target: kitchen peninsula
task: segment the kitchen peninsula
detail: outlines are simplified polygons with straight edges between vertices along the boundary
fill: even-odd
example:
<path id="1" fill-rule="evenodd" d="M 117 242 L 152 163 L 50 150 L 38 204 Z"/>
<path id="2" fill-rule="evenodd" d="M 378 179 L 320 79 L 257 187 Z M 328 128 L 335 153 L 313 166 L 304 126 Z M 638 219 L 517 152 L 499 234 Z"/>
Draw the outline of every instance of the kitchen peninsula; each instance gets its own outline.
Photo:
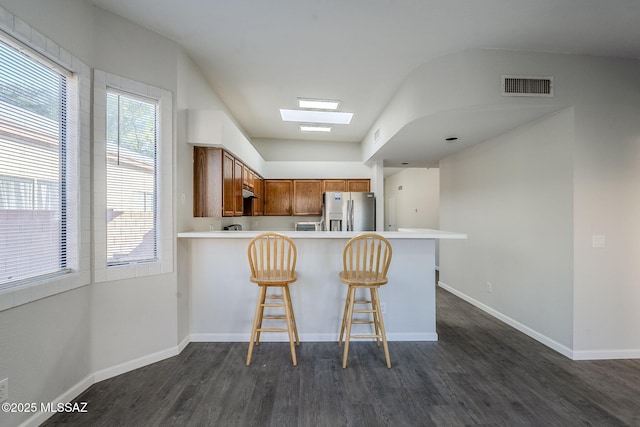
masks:
<path id="1" fill-rule="evenodd" d="M 191 342 L 220 342 L 249 341 L 258 287 L 250 282 L 247 257 L 248 242 L 262 231 L 195 231 L 178 233 L 179 239 L 188 239 L 190 322 Z M 379 289 L 388 339 L 392 341 L 436 341 L 435 302 L 435 239 L 464 239 L 467 235 L 436 230 L 421 230 L 417 232 L 378 232 L 392 242 L 393 256 L 388 276 L 390 282 Z M 338 273 L 342 268 L 342 253 L 345 243 L 360 232 L 309 232 L 281 231 L 296 242 L 298 254 L 297 268 L 298 279 L 291 287 L 292 300 L 301 341 L 337 341 L 346 291 L 346 287 L 338 280 Z M 264 336 L 273 341 L 288 341 L 285 333 Z"/>

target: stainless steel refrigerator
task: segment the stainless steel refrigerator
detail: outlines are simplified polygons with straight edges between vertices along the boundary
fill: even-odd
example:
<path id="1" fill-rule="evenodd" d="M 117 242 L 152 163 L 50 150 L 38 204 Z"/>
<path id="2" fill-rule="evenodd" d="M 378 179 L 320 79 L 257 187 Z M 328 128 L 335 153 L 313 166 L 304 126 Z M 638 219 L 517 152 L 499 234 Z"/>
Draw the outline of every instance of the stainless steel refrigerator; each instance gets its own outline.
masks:
<path id="1" fill-rule="evenodd" d="M 323 214 L 322 218 L 323 230 L 332 231 L 375 231 L 375 197 L 373 192 L 327 192 L 323 194 Z"/>

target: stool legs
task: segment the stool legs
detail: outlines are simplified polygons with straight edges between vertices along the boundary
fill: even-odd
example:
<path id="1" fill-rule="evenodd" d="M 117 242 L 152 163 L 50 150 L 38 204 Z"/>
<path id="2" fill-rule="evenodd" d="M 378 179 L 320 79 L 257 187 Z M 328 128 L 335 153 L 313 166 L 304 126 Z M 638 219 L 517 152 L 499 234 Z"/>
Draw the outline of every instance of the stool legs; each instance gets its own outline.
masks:
<path id="1" fill-rule="evenodd" d="M 297 367 L 297 360 L 295 350 L 295 344 L 300 345 L 299 337 L 289 290 L 288 285 L 282 285 L 282 295 L 267 295 L 267 290 L 268 286 L 259 286 L 260 290 L 254 318 L 247 357 L 245 365 L 250 366 L 254 345 L 259 345 L 261 332 L 288 332 L 293 365 Z M 262 328 L 263 319 L 280 319 L 285 320 L 287 325 L 286 329 L 282 328 Z M 264 311 L 265 307 L 283 307 L 285 312 L 284 316 L 280 315 L 271 315 L 265 316 Z M 282 304 L 278 303 L 266 302 L 267 299 L 272 300 L 282 300 Z"/>
<path id="2" fill-rule="evenodd" d="M 297 345 L 300 345 L 300 342 L 294 313 L 289 288 L 290 287 L 286 286 L 284 287 L 283 288 L 283 295 L 285 295 L 289 305 L 290 309 L 291 322 L 293 327 L 293 331 L 295 336 L 295 341 Z"/>
<path id="3" fill-rule="evenodd" d="M 381 333 L 384 351 L 386 362 L 387 367 L 391 369 L 391 365 L 389 353 L 384 324 L 380 302 L 378 292 L 378 288 L 371 288 L 372 296 L 375 295 L 375 309 L 378 316 L 378 320 L 377 324 L 379 328 L 379 332 Z M 375 312 L 374 315 L 375 318 Z"/>
<path id="4" fill-rule="evenodd" d="M 343 354 L 343 361 L 342 365 L 343 369 L 346 368 L 347 361 L 348 357 L 349 347 L 351 335 L 351 330 L 353 318 L 353 310 L 354 308 L 356 288 L 354 287 L 349 287 L 347 298 L 347 305 L 345 313 L 347 323 L 345 326 L 343 322 L 343 328 L 346 327 L 346 336 L 344 349 Z M 342 340 L 342 332 L 341 334 L 340 340 Z"/>
<path id="5" fill-rule="evenodd" d="M 354 338 L 371 338 L 375 337 L 377 346 L 382 341 L 385 357 L 387 367 L 391 369 L 391 365 L 386 335 L 378 291 L 377 287 L 369 288 L 371 301 L 356 301 L 356 287 L 349 286 L 346 297 L 344 310 L 339 339 L 339 345 L 342 345 L 344 333 L 346 332 L 345 344 L 343 352 L 343 360 L 342 367 L 346 368 L 348 357 L 350 339 L 351 339 L 351 331 L 353 323 L 372 323 L 374 326 L 374 335 L 355 335 Z M 373 317 L 373 321 L 362 321 L 354 322 L 353 317 L 355 312 L 364 313 L 371 313 Z M 354 310 L 354 304 L 371 303 L 371 310 Z"/>
<path id="6" fill-rule="evenodd" d="M 285 308 L 285 314 L 287 325 L 287 330 L 289 338 L 290 348 L 292 358 L 293 366 L 297 366 L 297 361 L 295 349 L 293 332 L 295 329 L 295 336 L 296 342 L 299 346 L 299 341 L 297 333 L 297 329 L 295 325 L 295 321 L 293 318 L 293 311 L 290 298 L 288 287 L 284 286 L 283 289 L 283 300 Z"/>
<path id="7" fill-rule="evenodd" d="M 252 329 L 247 357 L 246 361 L 246 365 L 249 366 L 250 365 L 253 351 L 254 343 L 259 342 L 259 329 L 261 328 L 262 318 L 264 310 L 264 306 L 266 295 L 266 286 L 260 286 L 260 292 L 256 308 Z"/>

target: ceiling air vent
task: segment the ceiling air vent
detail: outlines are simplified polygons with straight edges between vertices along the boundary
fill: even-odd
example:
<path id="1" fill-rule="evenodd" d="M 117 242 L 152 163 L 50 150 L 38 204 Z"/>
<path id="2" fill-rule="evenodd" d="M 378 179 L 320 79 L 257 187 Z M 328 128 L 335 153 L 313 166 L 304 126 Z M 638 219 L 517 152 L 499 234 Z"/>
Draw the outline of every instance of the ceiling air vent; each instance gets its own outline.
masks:
<path id="1" fill-rule="evenodd" d="M 530 76 L 502 75 L 502 96 L 518 96 L 541 97 L 553 97 L 553 76 Z"/>

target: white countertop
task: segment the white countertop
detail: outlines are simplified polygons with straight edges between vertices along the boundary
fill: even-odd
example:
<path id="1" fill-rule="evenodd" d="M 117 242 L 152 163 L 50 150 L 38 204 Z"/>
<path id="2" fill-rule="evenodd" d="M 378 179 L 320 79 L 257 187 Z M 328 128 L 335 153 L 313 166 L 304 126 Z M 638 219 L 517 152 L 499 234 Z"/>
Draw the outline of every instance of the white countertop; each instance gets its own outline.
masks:
<path id="1" fill-rule="evenodd" d="M 375 232 L 388 239 L 466 239 L 467 235 L 462 233 L 458 233 L 439 230 L 425 229 L 400 229 L 404 231 L 397 231 Z M 177 238 L 194 238 L 201 239 L 211 238 L 215 239 L 226 238 L 239 238 L 250 239 L 264 232 L 255 230 L 253 231 L 193 231 L 181 232 L 177 234 Z M 292 238 L 317 239 L 349 239 L 364 232 L 310 231 L 274 231 Z"/>

